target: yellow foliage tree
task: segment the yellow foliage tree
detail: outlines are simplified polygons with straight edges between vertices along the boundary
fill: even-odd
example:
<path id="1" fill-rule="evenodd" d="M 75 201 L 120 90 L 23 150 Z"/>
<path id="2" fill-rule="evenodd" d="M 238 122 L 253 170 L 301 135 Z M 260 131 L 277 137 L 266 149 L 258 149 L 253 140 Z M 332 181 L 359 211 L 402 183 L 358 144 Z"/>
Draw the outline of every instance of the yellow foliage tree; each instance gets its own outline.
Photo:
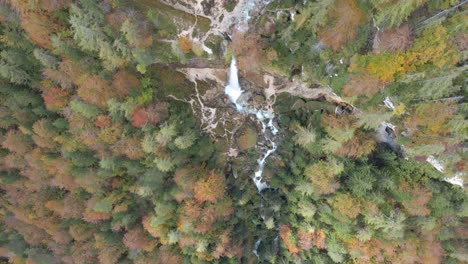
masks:
<path id="1" fill-rule="evenodd" d="M 408 55 L 411 62 L 417 66 L 425 64 L 429 62 L 438 67 L 441 68 L 446 65 L 452 64 L 452 65 L 457 63 L 459 58 L 458 52 L 452 45 L 450 41 L 450 36 L 447 28 L 440 25 L 438 26 L 429 28 L 425 30 L 420 38 L 416 40 L 413 47 Z"/>
<path id="2" fill-rule="evenodd" d="M 320 161 L 314 164 L 309 166 L 305 168 L 304 174 L 309 178 L 312 183 L 314 188 L 314 192 L 320 195 L 333 193 L 338 189 L 340 185 L 335 176 L 343 171 L 343 165 L 333 160 L 328 161 Z"/>
<path id="3" fill-rule="evenodd" d="M 379 78 L 383 82 L 393 82 L 394 78 L 397 74 L 404 73 L 407 69 L 407 59 L 404 53 L 400 52 L 393 53 L 393 54 L 385 52 L 377 55 L 368 55 L 368 63 L 366 69 L 370 74 Z"/>
<path id="4" fill-rule="evenodd" d="M 348 194 L 341 193 L 335 196 L 332 202 L 332 207 L 340 213 L 347 216 L 352 219 L 355 219 L 360 213 L 360 209 L 361 205 L 359 200 L 355 198 Z"/>

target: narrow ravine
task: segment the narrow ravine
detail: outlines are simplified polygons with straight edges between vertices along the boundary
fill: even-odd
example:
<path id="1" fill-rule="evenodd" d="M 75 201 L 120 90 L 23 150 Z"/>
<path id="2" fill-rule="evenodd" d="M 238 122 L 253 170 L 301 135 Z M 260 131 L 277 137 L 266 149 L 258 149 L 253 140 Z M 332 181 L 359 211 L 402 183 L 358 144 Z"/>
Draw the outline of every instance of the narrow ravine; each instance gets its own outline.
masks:
<path id="1" fill-rule="evenodd" d="M 265 139 L 270 143 L 270 147 L 257 159 L 257 169 L 254 175 L 253 180 L 259 192 L 270 187 L 263 179 L 263 172 L 266 160 L 270 155 L 276 151 L 277 145 L 267 131 L 270 131 L 273 136 L 277 134 L 278 130 L 273 124 L 273 120 L 275 116 L 272 110 L 254 109 L 247 106 L 244 99 L 242 97 L 243 91 L 240 86 L 238 76 L 238 70 L 235 58 L 233 57 L 231 61 L 229 75 L 228 83 L 225 87 L 225 93 L 229 98 L 231 102 L 235 104 L 238 112 L 242 113 L 255 115 L 257 119 L 262 125 L 262 132 Z"/>

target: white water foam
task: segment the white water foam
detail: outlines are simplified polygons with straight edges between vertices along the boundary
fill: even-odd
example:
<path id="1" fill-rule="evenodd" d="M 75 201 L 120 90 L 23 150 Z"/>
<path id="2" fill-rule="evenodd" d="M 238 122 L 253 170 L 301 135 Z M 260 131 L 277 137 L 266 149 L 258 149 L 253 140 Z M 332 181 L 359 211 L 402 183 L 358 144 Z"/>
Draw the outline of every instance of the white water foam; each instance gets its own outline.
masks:
<path id="1" fill-rule="evenodd" d="M 464 188 L 464 178 L 463 180 L 464 173 L 459 172 L 452 177 L 445 177 L 443 180 L 453 185 L 456 185 L 462 187 L 460 188 Z"/>

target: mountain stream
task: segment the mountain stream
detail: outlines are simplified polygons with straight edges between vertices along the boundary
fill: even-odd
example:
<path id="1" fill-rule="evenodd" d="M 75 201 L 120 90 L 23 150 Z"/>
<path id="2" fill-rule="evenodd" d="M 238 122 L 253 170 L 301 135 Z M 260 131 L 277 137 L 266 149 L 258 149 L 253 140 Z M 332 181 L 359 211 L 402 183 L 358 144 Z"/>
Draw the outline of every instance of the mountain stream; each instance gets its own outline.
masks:
<path id="1" fill-rule="evenodd" d="M 253 180 L 259 192 L 270 187 L 263 179 L 262 175 L 266 160 L 270 155 L 276 151 L 277 145 L 269 135 L 266 130 L 270 131 L 272 135 L 277 135 L 278 129 L 273 125 L 273 120 L 275 116 L 272 110 L 255 109 L 251 108 L 245 103 L 245 99 L 242 97 L 243 91 L 240 86 L 238 76 L 238 70 L 235 58 L 233 56 L 230 66 L 228 83 L 225 87 L 225 93 L 229 98 L 231 102 L 235 104 L 238 112 L 242 113 L 255 115 L 257 119 L 262 125 L 262 133 L 266 140 L 270 143 L 270 147 L 257 159 L 257 169 L 254 175 Z"/>

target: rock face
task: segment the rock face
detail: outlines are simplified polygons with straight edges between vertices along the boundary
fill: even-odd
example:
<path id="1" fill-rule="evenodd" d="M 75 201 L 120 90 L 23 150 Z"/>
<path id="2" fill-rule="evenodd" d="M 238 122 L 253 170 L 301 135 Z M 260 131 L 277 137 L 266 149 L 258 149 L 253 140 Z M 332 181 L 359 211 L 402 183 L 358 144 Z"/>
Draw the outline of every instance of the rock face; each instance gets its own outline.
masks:
<path id="1" fill-rule="evenodd" d="M 211 22 L 210 29 L 201 39 L 202 43 L 211 35 L 221 36 L 225 33 L 230 34 L 232 27 L 239 31 L 246 31 L 248 28 L 248 21 L 253 17 L 257 16 L 270 1 L 268 0 L 239 0 L 233 9 L 231 8 L 233 4 L 232 1 L 224 0 L 161 0 L 162 3 L 169 5 L 176 9 L 183 11 L 196 16 L 200 16 L 208 18 Z"/>

